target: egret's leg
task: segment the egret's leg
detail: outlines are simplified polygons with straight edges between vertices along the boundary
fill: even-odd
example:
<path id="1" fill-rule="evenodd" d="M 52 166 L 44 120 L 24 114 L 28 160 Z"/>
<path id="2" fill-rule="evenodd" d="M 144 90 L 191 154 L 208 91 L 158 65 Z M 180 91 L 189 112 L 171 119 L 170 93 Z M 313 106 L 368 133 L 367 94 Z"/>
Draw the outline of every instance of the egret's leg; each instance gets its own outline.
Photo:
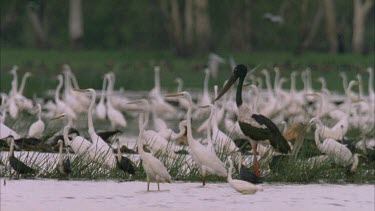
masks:
<path id="1" fill-rule="evenodd" d="M 160 191 L 159 184 L 159 182 L 157 182 L 158 187 L 158 191 Z"/>
<path id="2" fill-rule="evenodd" d="M 257 148 L 258 144 L 253 144 L 252 149 L 253 147 L 253 159 L 252 172 L 258 176 L 260 176 L 260 172 L 257 156 Z"/>
<path id="3" fill-rule="evenodd" d="M 206 181 L 205 180 L 205 169 L 206 168 L 202 167 L 202 173 L 201 171 L 203 185 L 201 186 L 205 186 Z"/>
<path id="4" fill-rule="evenodd" d="M 150 181 L 149 177 L 147 177 L 147 191 L 149 191 Z"/>

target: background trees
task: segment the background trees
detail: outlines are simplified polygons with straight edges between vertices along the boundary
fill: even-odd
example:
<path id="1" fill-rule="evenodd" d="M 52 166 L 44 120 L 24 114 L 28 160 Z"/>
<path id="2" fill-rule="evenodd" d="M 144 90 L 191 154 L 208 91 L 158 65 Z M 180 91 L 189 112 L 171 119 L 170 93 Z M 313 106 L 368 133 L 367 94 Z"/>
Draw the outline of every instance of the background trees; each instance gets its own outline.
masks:
<path id="1" fill-rule="evenodd" d="M 54 1 L 38 0 L 15 0 L 13 1 L 1 1 L 1 41 L 3 47 L 74 48 L 97 49 L 139 49 L 148 50 L 171 49 L 178 55 L 187 56 L 197 53 L 219 50 L 236 51 L 291 51 L 301 53 L 308 51 L 314 51 L 335 53 L 349 51 L 359 53 L 374 52 L 375 23 L 374 0 L 355 0 L 351 1 L 325 0 L 274 0 L 271 5 L 268 1 L 254 0 L 160 0 L 156 1 L 146 0 L 115 0 L 111 1 L 87 0 Z"/>

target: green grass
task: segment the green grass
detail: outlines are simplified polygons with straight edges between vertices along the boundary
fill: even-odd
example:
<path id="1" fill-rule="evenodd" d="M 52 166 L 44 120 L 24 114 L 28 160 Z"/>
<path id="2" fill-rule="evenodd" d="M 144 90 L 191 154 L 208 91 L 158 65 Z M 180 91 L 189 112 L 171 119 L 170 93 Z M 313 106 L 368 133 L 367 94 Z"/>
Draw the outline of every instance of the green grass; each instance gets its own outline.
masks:
<path id="1" fill-rule="evenodd" d="M 173 81 L 177 76 L 185 80 L 184 86 L 188 89 L 202 89 L 204 76 L 203 70 L 206 63 L 208 55 L 196 55 L 190 58 L 178 58 L 168 51 L 130 51 L 83 51 L 19 49 L 1 49 L 0 58 L 1 80 L 1 92 L 8 92 L 10 88 L 11 75 L 7 73 L 15 63 L 20 67 L 19 80 L 24 72 L 29 71 L 35 75 L 29 79 L 26 86 L 25 95 L 31 97 L 35 94 L 42 97 L 47 89 L 55 89 L 57 82 L 56 76 L 61 72 L 61 65 L 65 63 L 70 64 L 79 81 L 81 87 L 86 88 L 90 87 L 100 89 L 103 76 L 106 72 L 113 71 L 117 74 L 116 88 L 122 87 L 126 90 L 150 90 L 153 86 L 153 65 L 161 65 L 161 84 L 164 89 L 175 90 L 176 85 Z M 238 63 L 243 63 L 251 67 L 258 66 L 271 70 L 275 66 L 280 66 L 282 76 L 288 76 L 293 69 L 299 71 L 311 66 L 313 78 L 325 76 L 328 82 L 328 88 L 335 90 L 342 91 L 342 83 L 337 73 L 345 70 L 350 78 L 354 78 L 357 73 L 367 76 L 365 70 L 368 66 L 374 66 L 374 54 L 364 56 L 351 54 L 337 55 L 310 53 L 298 56 L 290 53 L 276 52 L 250 53 L 240 53 L 218 52 L 226 58 L 233 56 Z M 221 66 L 219 77 L 215 79 L 210 79 L 210 86 L 223 83 L 231 73 L 228 63 Z M 297 87 L 302 88 L 302 82 L 298 79 Z M 315 82 L 314 87 L 320 88 Z"/>
<path id="2" fill-rule="evenodd" d="M 313 138 L 313 129 L 306 134 L 301 150 L 297 157 L 289 156 L 279 162 L 269 171 L 264 171 L 263 175 L 268 183 L 276 182 L 305 183 L 355 183 L 359 184 L 366 183 L 375 184 L 375 175 L 374 163 L 362 158 L 360 160 L 356 173 L 349 173 L 348 169 L 335 164 L 329 161 L 325 162 L 320 165 L 312 165 L 308 160 L 311 156 L 316 156 L 321 154 L 316 148 Z M 71 154 L 72 172 L 69 178 L 72 180 L 138 180 L 145 181 L 146 175 L 139 160 L 135 162 L 137 166 L 136 174 L 131 177 L 121 171 L 114 168 L 110 169 L 103 167 L 100 157 L 96 162 L 89 162 L 81 156 Z M 189 171 L 182 167 L 185 165 L 186 155 L 182 154 L 178 154 L 176 160 L 168 159 L 164 153 L 161 152 L 154 155 L 164 163 L 173 179 L 179 181 L 191 181 L 200 182 L 202 179 L 198 167 L 195 165 L 189 166 Z M 54 167 L 58 159 L 54 159 L 41 152 L 33 152 L 23 151 L 22 154 L 27 156 L 26 163 L 41 172 L 37 178 L 59 179 L 63 178 Z M 10 126 L 21 134 L 26 134 L 31 123 L 35 121 L 35 117 L 26 112 L 22 112 L 19 119 L 13 120 L 7 119 L 6 124 Z M 51 121 L 44 119 L 46 123 L 45 140 L 55 132 L 59 130 L 64 126 L 63 121 L 59 120 Z M 347 140 L 354 143 L 362 139 L 357 129 L 350 129 L 347 135 Z M 226 146 L 221 146 L 216 152 L 219 157 L 225 164 L 230 153 L 227 151 Z M 86 115 L 80 115 L 77 124 L 80 132 L 87 131 L 87 122 Z M 7 161 L 7 153 L 3 152 L 0 158 L 7 166 L 5 171 L 0 172 L 0 177 L 9 177 L 9 165 Z M 227 179 L 215 176 L 209 176 L 205 179 L 209 182 L 223 182 Z M 108 126 L 108 121 L 95 122 L 96 129 L 102 129 Z M 262 170 L 267 169 L 266 161 L 260 160 Z M 238 174 L 234 170 L 233 177 L 238 179 Z M 137 119 L 128 119 L 129 123 Z"/>

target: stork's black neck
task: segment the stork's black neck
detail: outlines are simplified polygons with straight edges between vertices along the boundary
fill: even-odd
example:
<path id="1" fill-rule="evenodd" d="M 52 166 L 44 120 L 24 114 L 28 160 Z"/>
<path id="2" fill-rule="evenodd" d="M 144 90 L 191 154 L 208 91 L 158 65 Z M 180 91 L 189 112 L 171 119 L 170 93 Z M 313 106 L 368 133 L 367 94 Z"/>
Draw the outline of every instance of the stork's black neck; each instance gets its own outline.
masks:
<path id="1" fill-rule="evenodd" d="M 242 105 L 243 101 L 242 100 L 242 89 L 243 83 L 245 78 L 244 77 L 240 77 L 239 80 L 237 87 L 236 96 L 236 103 L 238 108 Z"/>

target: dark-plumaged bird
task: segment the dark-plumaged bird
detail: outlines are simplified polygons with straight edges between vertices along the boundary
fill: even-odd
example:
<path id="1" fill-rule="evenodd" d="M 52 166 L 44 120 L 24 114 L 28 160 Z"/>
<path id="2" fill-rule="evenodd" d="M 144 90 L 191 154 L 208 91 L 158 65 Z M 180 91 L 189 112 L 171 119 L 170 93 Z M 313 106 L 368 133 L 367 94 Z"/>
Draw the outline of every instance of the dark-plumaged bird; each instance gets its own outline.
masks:
<path id="1" fill-rule="evenodd" d="M 116 162 L 117 168 L 124 171 L 126 173 L 130 173 L 128 174 L 134 175 L 135 171 L 135 166 L 133 162 L 128 158 L 124 156 L 122 156 L 121 150 L 117 150 Z M 118 148 L 116 149 L 120 149 L 119 141 L 117 138 L 116 140 Z"/>
<path id="2" fill-rule="evenodd" d="M 235 168 L 237 172 L 238 174 L 239 172 L 240 179 L 254 184 L 258 184 L 263 183 L 263 178 L 258 176 L 249 170 L 246 166 L 242 164 L 242 154 L 240 151 L 239 153 L 238 168 Z"/>
<path id="3" fill-rule="evenodd" d="M 14 137 L 12 136 L 8 136 L 7 138 L 10 143 L 10 148 L 8 157 L 10 165 L 18 174 L 31 174 L 36 173 L 36 171 L 28 166 L 18 159 L 14 157 Z"/>
<path id="4" fill-rule="evenodd" d="M 63 142 L 61 138 L 58 142 L 59 146 L 59 155 L 58 168 L 59 172 L 62 176 L 66 176 L 70 174 L 71 172 L 71 168 L 70 161 L 69 157 L 65 157 L 67 156 L 63 154 Z M 66 151 L 67 153 L 67 150 Z"/>
<path id="5" fill-rule="evenodd" d="M 238 121 L 242 132 L 247 136 L 253 140 L 252 146 L 254 158 L 252 171 L 258 176 L 260 176 L 259 166 L 256 155 L 257 155 L 257 143 L 263 141 L 268 141 L 275 150 L 285 154 L 289 153 L 291 150 L 289 145 L 275 124 L 270 120 L 266 117 L 260 114 L 255 113 L 251 108 L 243 104 L 242 97 L 242 88 L 245 78 L 247 74 L 247 70 L 246 66 L 240 64 L 236 66 L 231 77 L 224 87 L 221 92 L 215 100 L 215 101 L 221 98 L 239 78 L 236 94 L 236 102 L 238 109 L 239 114 L 238 117 Z"/>
<path id="6" fill-rule="evenodd" d="M 109 131 L 97 132 L 97 135 L 101 137 L 106 143 L 111 144 L 111 140 L 110 138 L 118 134 L 122 133 L 123 132 L 119 130 L 115 130 L 113 131 Z"/>

